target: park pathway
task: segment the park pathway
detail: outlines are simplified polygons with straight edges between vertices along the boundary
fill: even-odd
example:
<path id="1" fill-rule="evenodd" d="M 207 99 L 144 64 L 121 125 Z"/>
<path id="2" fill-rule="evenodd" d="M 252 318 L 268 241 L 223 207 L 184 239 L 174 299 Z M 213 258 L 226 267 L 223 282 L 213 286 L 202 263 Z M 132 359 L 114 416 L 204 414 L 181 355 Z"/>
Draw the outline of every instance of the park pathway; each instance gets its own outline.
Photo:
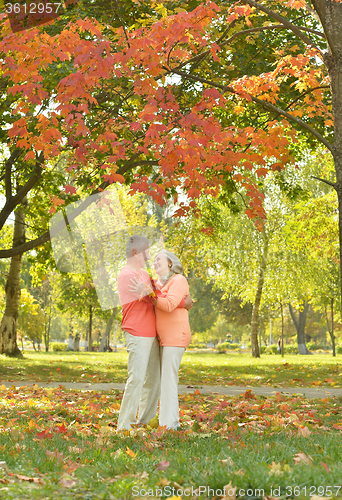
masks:
<path id="1" fill-rule="evenodd" d="M 286 388 L 274 387 L 231 386 L 226 387 L 220 386 L 191 386 L 179 385 L 179 394 L 190 394 L 197 390 L 202 394 L 219 394 L 233 396 L 243 394 L 246 390 L 250 390 L 256 395 L 272 396 L 278 393 L 291 396 L 294 395 L 300 395 L 309 399 L 322 398 L 342 397 L 342 389 L 324 388 L 290 387 Z M 125 386 L 123 383 L 100 383 L 96 384 L 65 382 L 52 382 L 48 383 L 29 381 L 19 381 L 15 382 L 0 381 L 0 385 L 4 385 L 8 388 L 15 386 L 16 388 L 37 385 L 43 388 L 53 388 L 61 386 L 66 389 L 81 390 L 107 391 L 115 389 L 123 391 Z"/>

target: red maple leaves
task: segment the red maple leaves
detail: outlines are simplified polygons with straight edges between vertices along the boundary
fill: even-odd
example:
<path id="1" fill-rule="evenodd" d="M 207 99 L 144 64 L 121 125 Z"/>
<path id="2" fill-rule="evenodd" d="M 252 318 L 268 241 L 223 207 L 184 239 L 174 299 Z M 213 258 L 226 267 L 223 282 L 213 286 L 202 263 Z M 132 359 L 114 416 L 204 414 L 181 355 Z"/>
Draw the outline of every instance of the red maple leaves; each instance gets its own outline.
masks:
<path id="1" fill-rule="evenodd" d="M 227 173 L 233 181 L 243 189 L 250 204 L 246 212 L 251 217 L 263 219 L 262 196 L 254 179 L 265 176 L 271 170 L 281 170 L 291 158 L 288 147 L 290 142 L 296 140 L 295 133 L 286 119 L 268 122 L 264 129 L 226 124 L 219 118 L 219 110 L 232 108 L 232 95 L 236 100 L 233 108 L 238 115 L 255 98 L 274 104 L 277 100 L 281 81 L 291 76 L 301 91 L 327 83 L 323 70 L 309 65 L 312 58 L 319 57 L 319 52 L 311 47 L 303 54 L 280 54 L 274 70 L 260 75 L 246 76 L 216 88 L 203 81 L 189 109 L 183 111 L 178 103 L 178 84 L 164 79 L 171 74 L 180 76 L 188 61 L 207 49 L 214 61 L 220 61 L 221 45 L 212 38 L 210 30 L 213 24 L 220 21 L 221 8 L 213 2 L 208 2 L 189 12 L 183 11 L 162 18 L 156 23 L 132 30 L 113 29 L 115 43 L 103 35 L 105 27 L 95 20 L 81 19 L 69 24 L 56 36 L 34 28 L 14 36 L 6 25 L 0 43 L 1 52 L 5 54 L 1 64 L 4 77 L 8 77 L 13 84 L 7 91 L 15 98 L 12 114 L 17 118 L 8 130 L 8 144 L 26 149 L 25 161 L 33 161 L 37 152 L 42 152 L 47 162 L 68 147 L 70 153 L 68 170 L 76 177 L 89 165 L 101 173 L 102 180 L 109 183 L 124 182 L 124 177 L 118 172 L 119 166 L 134 154 L 144 161 L 153 160 L 160 173 L 158 182 L 147 182 L 139 176 L 135 177 L 131 191 L 147 191 L 158 203 L 162 204 L 168 187 L 181 188 L 187 193 L 190 203 L 201 195 L 218 195 Z M 139 102 L 135 111 L 98 121 L 97 126 L 91 128 L 88 120 L 92 105 L 97 103 L 95 96 L 103 82 L 109 82 L 118 77 L 125 78 Z M 290 111 L 296 116 L 320 114 L 328 124 L 332 116 L 322 97 L 322 91 L 318 89 L 304 98 L 302 107 Z M 60 78 L 53 90 L 47 90 L 46 78 L 51 64 L 69 64 L 69 73 Z M 247 21 L 253 10 L 249 5 L 236 4 L 229 9 L 228 22 L 238 19 Z M 302 8 L 303 0 L 289 0 L 286 5 L 291 8 Z M 69 184 L 63 188 L 66 194 L 74 195 L 77 189 Z M 94 159 L 99 152 L 107 158 L 96 163 Z M 63 201 L 54 198 L 52 211 Z M 47 106 L 47 99 L 54 104 Z M 141 140 L 135 141 L 138 133 Z"/>

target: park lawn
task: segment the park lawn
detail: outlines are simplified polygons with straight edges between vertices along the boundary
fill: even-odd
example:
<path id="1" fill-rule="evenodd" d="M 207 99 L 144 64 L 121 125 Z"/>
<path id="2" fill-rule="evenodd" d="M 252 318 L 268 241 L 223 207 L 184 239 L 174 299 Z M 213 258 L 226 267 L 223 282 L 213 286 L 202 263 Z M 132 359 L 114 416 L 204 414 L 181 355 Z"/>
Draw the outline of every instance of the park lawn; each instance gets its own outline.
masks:
<path id="1" fill-rule="evenodd" d="M 233 353 L 219 354 L 215 352 L 198 352 L 186 351 L 183 357 L 180 370 L 179 383 L 196 387 L 206 385 L 219 385 L 224 386 L 235 385 L 292 387 L 342 387 L 342 355 L 338 355 L 334 358 L 330 355 L 317 354 L 305 356 L 293 355 L 288 355 L 283 358 L 279 355 L 262 355 L 260 359 L 252 358 L 251 353 Z M 41 382 L 83 382 L 98 383 L 105 382 L 122 383 L 126 381 L 127 375 L 127 352 L 123 350 L 116 353 L 82 352 L 76 353 L 44 352 L 38 353 L 30 351 L 25 352 L 24 359 L 17 359 L 0 356 L 0 381 L 12 381 L 29 380 Z"/>
<path id="2" fill-rule="evenodd" d="M 167 431 L 163 428 L 142 428 L 117 434 L 116 425 L 122 394 L 116 390 L 98 393 L 94 391 L 68 391 L 61 388 L 42 389 L 38 385 L 31 388 L 9 389 L 0 386 L 0 461 L 7 463 L 0 466 L 0 498 L 13 499 L 77 499 L 81 500 L 102 499 L 165 498 L 182 499 L 189 498 L 208 499 L 219 498 L 224 486 L 229 485 L 229 500 L 237 498 L 255 500 L 265 497 L 284 498 L 309 498 L 313 496 L 342 498 L 342 398 L 309 400 L 299 396 L 289 397 L 278 394 L 271 397 L 255 396 L 248 390 L 240 397 L 193 394 L 180 396 L 180 415 L 181 431 Z"/>

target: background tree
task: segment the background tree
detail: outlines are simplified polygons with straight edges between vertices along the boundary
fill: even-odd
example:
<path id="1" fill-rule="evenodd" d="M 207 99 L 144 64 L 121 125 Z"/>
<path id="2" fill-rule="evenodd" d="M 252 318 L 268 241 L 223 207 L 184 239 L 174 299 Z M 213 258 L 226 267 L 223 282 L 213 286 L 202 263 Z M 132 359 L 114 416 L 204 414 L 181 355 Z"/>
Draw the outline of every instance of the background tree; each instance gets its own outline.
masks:
<path id="1" fill-rule="evenodd" d="M 40 345 L 43 336 L 45 319 L 44 314 L 35 298 L 30 294 L 28 290 L 24 289 L 21 292 L 21 296 L 19 309 L 18 328 L 22 339 L 26 337 L 31 341 L 35 350 L 36 350 L 36 344 Z"/>
<path id="2" fill-rule="evenodd" d="M 340 63 L 342 5 L 339 1 L 315 0 L 308 4 L 300 1 L 276 2 L 272 7 L 252 0 L 244 0 L 244 4 L 231 2 L 219 6 L 212 2 L 206 4 L 189 2 L 182 11 L 171 2 L 170 7 L 152 3 L 150 19 L 145 11 L 127 17 L 116 11 L 115 27 L 81 18 L 86 14 L 80 8 L 47 28 L 34 29 L 14 37 L 4 21 L 1 49 L 4 54 L 2 89 L 11 110 L 10 127 L 4 127 L 4 141 L 10 154 L 4 166 L 6 185 L 6 206 L 0 222 L 4 222 L 6 214 L 41 176 L 42 165 L 58 154 L 68 151 L 68 167 L 74 176 L 73 183 L 65 188 L 68 193 L 74 193 L 75 186 L 81 186 L 90 192 L 98 182 L 124 181 L 132 185 L 132 190 L 147 190 L 160 204 L 167 195 L 177 200 L 180 188 L 194 201 L 202 194 L 217 195 L 223 184 L 231 191 L 242 185 L 246 190 L 249 216 L 263 218 L 262 197 L 250 170 L 262 177 L 270 170 L 281 169 L 296 156 L 293 144 L 296 129 L 304 131 L 309 145 L 318 140 L 328 148 L 334 159 L 337 183 L 331 182 L 342 199 L 342 165 Z M 31 176 L 19 191 L 12 193 L 13 164 L 29 164 Z M 3 257 L 18 255 L 47 241 L 50 235 L 45 233 L 29 243 L 0 252 Z M 52 200 L 55 207 L 64 201 L 58 196 Z M 98 88 L 104 89 L 105 97 L 98 95 Z M 184 213 L 186 207 L 180 206 L 179 213 Z M 180 77 L 170 81 L 170 74 Z M 335 135 L 332 140 L 332 124 Z"/>
<path id="3" fill-rule="evenodd" d="M 310 296 L 310 301 L 315 310 L 324 311 L 333 349 L 333 355 L 335 355 L 335 338 L 333 330 L 334 320 L 334 303 L 336 307 L 336 313 L 340 318 L 340 285 L 339 262 L 338 233 L 338 213 L 336 205 L 336 194 L 332 192 L 322 196 L 298 203 L 295 210 L 288 219 L 286 228 L 288 232 L 288 238 L 292 240 L 294 248 L 301 255 L 302 263 L 301 271 L 304 275 L 305 285 Z M 308 306 L 306 302 L 303 313 L 307 311 Z"/>

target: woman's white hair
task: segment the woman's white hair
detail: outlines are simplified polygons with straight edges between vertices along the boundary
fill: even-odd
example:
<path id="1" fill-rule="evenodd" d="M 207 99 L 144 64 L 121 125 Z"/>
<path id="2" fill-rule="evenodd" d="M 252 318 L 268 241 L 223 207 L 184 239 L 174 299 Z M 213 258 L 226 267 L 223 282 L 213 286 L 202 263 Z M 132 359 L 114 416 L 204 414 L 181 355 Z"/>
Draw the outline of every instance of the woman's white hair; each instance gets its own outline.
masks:
<path id="1" fill-rule="evenodd" d="M 176 274 L 183 274 L 183 267 L 180 261 L 177 256 L 168 250 L 164 249 L 159 253 L 164 253 L 168 260 L 170 264 L 171 262 L 170 270 Z"/>

